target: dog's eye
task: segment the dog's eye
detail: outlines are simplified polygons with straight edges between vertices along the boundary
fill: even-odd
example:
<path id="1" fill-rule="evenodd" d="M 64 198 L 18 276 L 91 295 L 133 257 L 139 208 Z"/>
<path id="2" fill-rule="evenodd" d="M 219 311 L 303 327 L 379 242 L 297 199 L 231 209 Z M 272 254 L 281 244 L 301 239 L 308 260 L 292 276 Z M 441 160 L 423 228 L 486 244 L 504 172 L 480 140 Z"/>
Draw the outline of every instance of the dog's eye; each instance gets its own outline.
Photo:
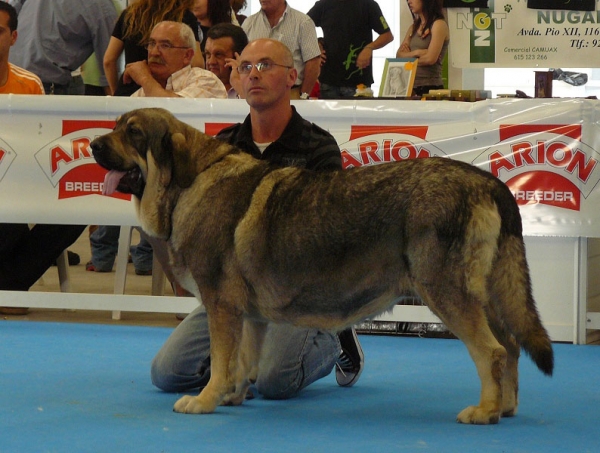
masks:
<path id="1" fill-rule="evenodd" d="M 142 133 L 142 129 L 135 125 L 129 125 L 128 128 L 128 132 L 132 135 L 141 135 Z"/>

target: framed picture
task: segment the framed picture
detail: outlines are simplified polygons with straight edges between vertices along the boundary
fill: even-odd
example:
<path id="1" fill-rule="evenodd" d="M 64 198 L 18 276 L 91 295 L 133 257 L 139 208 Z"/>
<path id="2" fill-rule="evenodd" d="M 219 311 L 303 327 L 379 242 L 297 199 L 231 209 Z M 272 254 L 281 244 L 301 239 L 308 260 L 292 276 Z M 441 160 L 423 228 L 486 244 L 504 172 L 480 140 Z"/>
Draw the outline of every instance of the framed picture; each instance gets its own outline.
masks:
<path id="1" fill-rule="evenodd" d="M 388 58 L 385 62 L 379 94 L 379 97 L 411 97 L 412 91 L 418 63 L 418 58 Z"/>

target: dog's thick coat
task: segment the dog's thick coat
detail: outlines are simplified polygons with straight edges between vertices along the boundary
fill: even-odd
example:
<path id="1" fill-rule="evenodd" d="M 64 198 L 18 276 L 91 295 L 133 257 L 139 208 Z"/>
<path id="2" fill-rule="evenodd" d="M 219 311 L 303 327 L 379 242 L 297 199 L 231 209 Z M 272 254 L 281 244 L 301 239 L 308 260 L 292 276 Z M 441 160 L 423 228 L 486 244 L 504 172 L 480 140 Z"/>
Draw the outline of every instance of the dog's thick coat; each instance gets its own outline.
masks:
<path id="1" fill-rule="evenodd" d="M 208 136 L 182 122 L 163 109 L 139 109 L 120 116 L 114 131 L 94 140 L 91 146 L 97 163 L 108 169 L 128 172 L 117 190 L 136 194 L 139 219 L 145 232 L 166 241 L 173 270 L 181 285 L 201 299 L 208 314 L 211 343 L 211 380 L 198 396 L 184 396 L 174 405 L 177 412 L 210 413 L 220 404 L 241 404 L 248 386 L 257 375 L 258 358 L 266 321 L 338 330 L 389 309 L 402 295 L 418 295 L 458 338 L 464 342 L 476 366 L 481 382 L 480 403 L 458 413 L 459 422 L 480 424 L 497 423 L 501 416 L 514 416 L 518 403 L 518 362 L 521 346 L 546 375 L 553 372 L 553 350 L 532 298 L 518 206 L 508 188 L 492 175 L 467 164 L 443 158 L 420 159 L 350 170 L 319 173 L 297 168 L 277 168 Z"/>

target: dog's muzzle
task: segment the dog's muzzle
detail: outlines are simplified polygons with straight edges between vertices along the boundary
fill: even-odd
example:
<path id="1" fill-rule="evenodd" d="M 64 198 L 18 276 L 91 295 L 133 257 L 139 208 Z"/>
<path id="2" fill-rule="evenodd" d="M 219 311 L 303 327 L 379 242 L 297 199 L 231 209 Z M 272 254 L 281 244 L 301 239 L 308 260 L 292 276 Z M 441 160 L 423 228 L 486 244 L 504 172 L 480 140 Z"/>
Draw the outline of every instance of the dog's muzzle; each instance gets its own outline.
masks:
<path id="1" fill-rule="evenodd" d="M 118 169 L 118 165 L 111 163 L 109 156 L 109 150 L 105 145 L 101 137 L 99 137 L 90 144 L 94 158 L 99 165 L 108 170 L 109 170 L 105 177 L 103 192 L 104 195 L 110 195 L 116 191 L 131 194 L 141 199 L 145 188 L 145 182 L 142 174 L 140 168 L 136 166 L 132 169 L 124 171 Z"/>

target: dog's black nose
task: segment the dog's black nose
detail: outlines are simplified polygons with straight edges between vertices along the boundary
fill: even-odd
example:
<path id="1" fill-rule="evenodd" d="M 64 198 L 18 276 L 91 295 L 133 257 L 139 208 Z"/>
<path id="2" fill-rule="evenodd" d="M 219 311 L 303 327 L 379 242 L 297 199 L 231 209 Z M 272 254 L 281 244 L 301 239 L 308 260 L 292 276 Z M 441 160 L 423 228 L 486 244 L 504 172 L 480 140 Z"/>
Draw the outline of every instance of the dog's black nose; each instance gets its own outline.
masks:
<path id="1" fill-rule="evenodd" d="M 101 140 L 97 139 L 95 139 L 91 142 L 90 147 L 91 148 L 93 153 L 100 152 L 104 147 L 104 146 Z"/>

